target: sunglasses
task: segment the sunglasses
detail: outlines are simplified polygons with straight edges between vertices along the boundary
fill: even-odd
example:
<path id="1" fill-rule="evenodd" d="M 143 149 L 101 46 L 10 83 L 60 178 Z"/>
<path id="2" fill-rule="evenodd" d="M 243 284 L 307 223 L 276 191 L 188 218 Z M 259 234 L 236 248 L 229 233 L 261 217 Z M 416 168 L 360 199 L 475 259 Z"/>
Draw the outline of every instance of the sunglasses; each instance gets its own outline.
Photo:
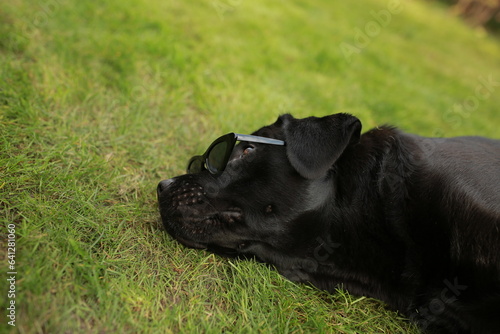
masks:
<path id="1" fill-rule="evenodd" d="M 241 141 L 274 145 L 285 145 L 285 142 L 280 140 L 258 136 L 237 134 L 235 133 L 229 133 L 222 136 L 215 140 L 208 148 L 204 154 L 192 157 L 189 161 L 187 169 L 188 174 L 198 173 L 204 170 L 208 170 L 212 174 L 216 174 L 220 173 L 225 169 L 235 145 L 236 141 Z"/>

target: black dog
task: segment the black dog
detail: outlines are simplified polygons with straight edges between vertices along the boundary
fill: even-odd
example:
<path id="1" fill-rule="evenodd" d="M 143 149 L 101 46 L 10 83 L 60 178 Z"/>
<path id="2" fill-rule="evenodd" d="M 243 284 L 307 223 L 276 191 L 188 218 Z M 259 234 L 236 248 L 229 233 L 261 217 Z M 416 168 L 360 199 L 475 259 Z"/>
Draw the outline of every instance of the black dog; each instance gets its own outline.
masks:
<path id="1" fill-rule="evenodd" d="M 283 140 L 284 146 L 242 142 L 235 147 L 224 171 L 217 174 L 205 170 L 163 181 L 158 186 L 159 205 L 164 226 L 171 235 L 186 246 L 207 249 L 223 254 L 253 256 L 276 267 L 278 271 L 291 280 L 309 283 L 332 292 L 340 286 L 355 294 L 378 298 L 408 317 L 428 332 L 451 333 L 500 333 L 500 141 L 476 137 L 462 137 L 446 139 L 426 138 L 403 133 L 392 127 L 375 128 L 360 136 L 361 122 L 356 118 L 345 113 L 319 118 L 294 119 L 291 115 L 283 115 L 273 124 L 257 131 L 255 135 Z"/>

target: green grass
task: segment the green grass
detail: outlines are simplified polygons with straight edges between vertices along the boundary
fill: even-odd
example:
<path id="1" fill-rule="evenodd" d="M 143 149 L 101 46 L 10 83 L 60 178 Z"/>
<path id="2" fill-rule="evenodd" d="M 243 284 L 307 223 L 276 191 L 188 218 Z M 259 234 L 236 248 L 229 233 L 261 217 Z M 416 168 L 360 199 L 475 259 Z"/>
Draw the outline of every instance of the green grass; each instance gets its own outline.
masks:
<path id="1" fill-rule="evenodd" d="M 201 152 L 212 138 L 229 131 L 248 133 L 273 121 L 281 113 L 290 112 L 299 117 L 349 111 L 361 119 L 365 129 L 387 122 L 424 136 L 478 134 L 499 138 L 500 42 L 467 27 L 438 4 L 404 0 L 402 10 L 348 61 L 339 45 L 356 45 L 356 33 L 374 19 L 370 13 L 388 8 L 385 1 L 361 0 L 354 3 L 324 0 L 279 2 L 214 0 L 205 2 L 148 0 L 94 2 L 69 0 L 33 2 L 14 0 L 3 5 L 0 14 L 0 162 L 1 278 L 1 331 L 28 333 L 154 333 L 198 332 L 215 333 L 298 333 L 321 332 L 358 333 L 418 333 L 412 326 L 378 302 L 340 292 L 334 295 L 287 281 L 265 265 L 250 261 L 234 261 L 179 246 L 160 227 L 155 191 L 157 181 L 181 174 L 190 155 Z M 16 328 L 6 326 L 7 288 L 7 225 L 12 222 L 16 229 Z M 482 87 L 480 77 L 492 80 L 490 95 L 476 98 L 476 91 Z"/>

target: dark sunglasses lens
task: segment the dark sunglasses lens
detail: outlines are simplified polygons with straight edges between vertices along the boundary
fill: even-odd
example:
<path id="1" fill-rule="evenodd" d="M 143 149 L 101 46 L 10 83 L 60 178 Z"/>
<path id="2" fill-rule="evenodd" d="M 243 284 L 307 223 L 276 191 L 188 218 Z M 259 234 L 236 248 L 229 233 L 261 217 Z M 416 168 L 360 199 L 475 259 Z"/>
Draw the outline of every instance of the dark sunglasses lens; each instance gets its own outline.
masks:
<path id="1" fill-rule="evenodd" d="M 210 151 L 207 158 L 207 167 L 212 174 L 215 174 L 224 170 L 226 162 L 226 158 L 228 146 L 227 142 L 223 141 L 215 145 Z"/>
<path id="2" fill-rule="evenodd" d="M 192 174 L 201 172 L 203 169 L 203 161 L 202 157 L 197 157 L 192 159 L 191 159 L 187 168 L 187 173 Z"/>

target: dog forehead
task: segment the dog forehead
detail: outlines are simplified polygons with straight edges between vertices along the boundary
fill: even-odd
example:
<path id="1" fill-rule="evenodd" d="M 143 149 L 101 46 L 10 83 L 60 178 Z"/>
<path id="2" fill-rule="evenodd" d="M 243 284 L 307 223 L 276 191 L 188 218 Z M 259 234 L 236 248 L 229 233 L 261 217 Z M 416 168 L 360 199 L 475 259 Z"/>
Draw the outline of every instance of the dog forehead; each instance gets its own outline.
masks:
<path id="1" fill-rule="evenodd" d="M 281 126 L 274 123 L 272 124 L 267 126 L 265 126 L 259 129 L 252 133 L 252 135 L 260 136 L 268 138 L 278 139 L 283 140 L 284 138 L 284 132 Z"/>
<path id="2" fill-rule="evenodd" d="M 274 123 L 263 127 L 257 130 L 251 134 L 271 138 L 279 139 L 284 141 L 284 130 L 286 126 L 290 121 L 296 119 L 290 114 L 281 114 Z"/>

